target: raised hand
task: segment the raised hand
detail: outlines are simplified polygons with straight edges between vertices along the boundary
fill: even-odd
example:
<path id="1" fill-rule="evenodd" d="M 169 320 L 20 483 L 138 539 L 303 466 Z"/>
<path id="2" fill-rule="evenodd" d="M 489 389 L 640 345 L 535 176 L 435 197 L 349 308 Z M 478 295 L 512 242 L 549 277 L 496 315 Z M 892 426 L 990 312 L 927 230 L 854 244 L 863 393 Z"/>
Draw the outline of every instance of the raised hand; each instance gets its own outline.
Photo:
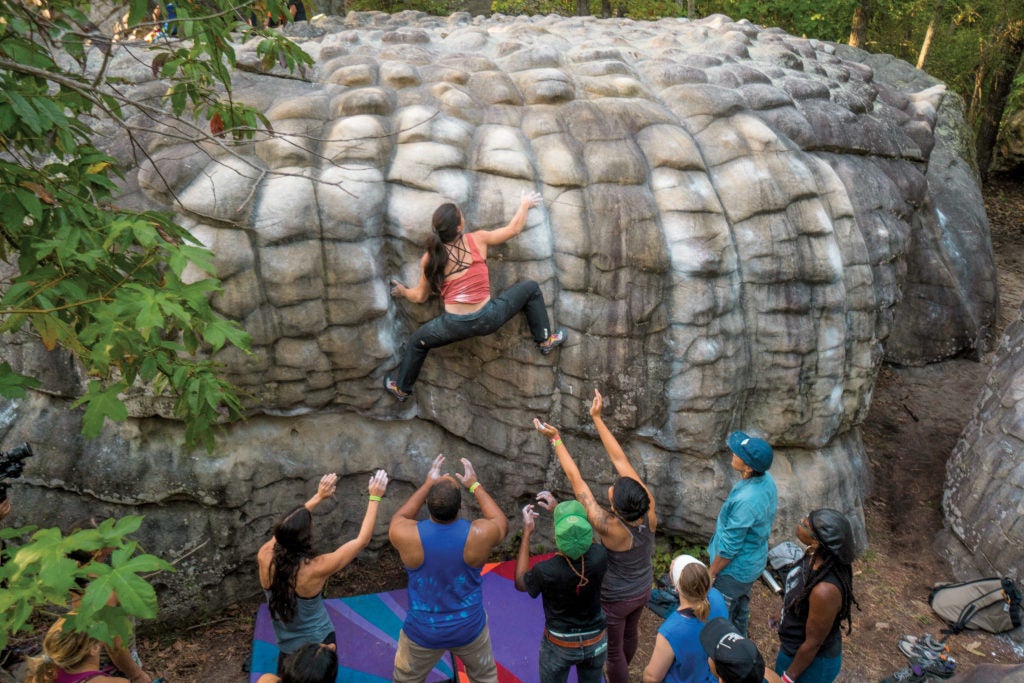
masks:
<path id="1" fill-rule="evenodd" d="M 535 429 L 548 438 L 554 440 L 559 439 L 559 432 L 554 426 L 540 421 L 538 418 L 534 418 L 533 422 Z"/>
<path id="2" fill-rule="evenodd" d="M 595 387 L 594 393 L 594 397 L 589 411 L 592 418 L 595 419 L 601 416 L 603 405 L 603 399 L 599 391 Z"/>
<path id="3" fill-rule="evenodd" d="M 336 473 L 324 474 L 318 485 L 317 498 L 324 499 L 331 497 L 336 492 L 338 476 Z"/>
<path id="4" fill-rule="evenodd" d="M 383 469 L 379 469 L 370 477 L 368 488 L 369 495 L 374 496 L 382 496 L 385 492 L 389 481 L 387 473 Z"/>
<path id="5" fill-rule="evenodd" d="M 469 460 L 465 458 L 461 458 L 461 462 L 464 467 L 464 474 L 457 474 L 455 475 L 462 484 L 468 488 L 478 481 L 472 465 Z"/>
<path id="6" fill-rule="evenodd" d="M 524 532 L 532 532 L 535 527 L 535 521 L 539 514 L 534 511 L 534 507 L 532 504 L 528 504 L 522 508 L 522 513 Z"/>
<path id="7" fill-rule="evenodd" d="M 445 460 L 445 456 L 443 454 L 439 454 L 435 458 L 428 472 L 427 477 L 427 481 L 435 481 L 442 477 L 441 468 Z"/>
<path id="8" fill-rule="evenodd" d="M 529 191 L 531 192 L 524 191 L 521 195 L 521 204 L 531 208 L 540 205 L 542 198 L 541 194 L 535 191 Z"/>
<path id="9" fill-rule="evenodd" d="M 557 501 L 550 491 L 545 490 L 538 493 L 536 497 L 537 503 L 539 506 L 549 512 L 553 512 L 553 511 L 557 505 Z"/>

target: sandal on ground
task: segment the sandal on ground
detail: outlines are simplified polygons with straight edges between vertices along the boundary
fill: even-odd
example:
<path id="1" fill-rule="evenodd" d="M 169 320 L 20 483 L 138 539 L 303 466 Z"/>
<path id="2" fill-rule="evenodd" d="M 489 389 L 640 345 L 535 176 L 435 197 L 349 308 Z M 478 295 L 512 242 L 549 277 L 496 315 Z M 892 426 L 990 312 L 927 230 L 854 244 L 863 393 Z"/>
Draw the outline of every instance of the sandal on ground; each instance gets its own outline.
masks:
<path id="1" fill-rule="evenodd" d="M 558 329 L 551 334 L 545 341 L 538 344 L 538 347 L 543 355 L 548 355 L 557 347 L 564 343 L 567 338 L 567 334 L 564 329 Z"/>
<path id="2" fill-rule="evenodd" d="M 407 400 L 412 393 L 403 391 L 398 387 L 397 382 L 390 377 L 386 377 L 384 383 L 384 388 L 399 401 L 403 402 Z"/>

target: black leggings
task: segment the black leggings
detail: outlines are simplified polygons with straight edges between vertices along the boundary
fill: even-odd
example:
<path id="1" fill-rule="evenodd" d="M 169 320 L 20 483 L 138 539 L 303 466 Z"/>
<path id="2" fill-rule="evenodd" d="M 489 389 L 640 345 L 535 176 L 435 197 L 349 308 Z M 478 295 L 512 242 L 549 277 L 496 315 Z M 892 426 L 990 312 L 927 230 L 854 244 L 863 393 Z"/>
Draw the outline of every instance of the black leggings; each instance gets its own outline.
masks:
<path id="1" fill-rule="evenodd" d="M 412 336 L 408 342 L 397 378 L 398 388 L 404 392 L 410 392 L 418 377 L 430 349 L 436 348 L 464 339 L 492 334 L 522 310 L 525 314 L 534 342 L 540 344 L 548 339 L 550 325 L 543 296 L 538 284 L 530 279 L 516 284 L 491 300 L 479 311 L 466 315 L 444 313 L 421 326 Z"/>

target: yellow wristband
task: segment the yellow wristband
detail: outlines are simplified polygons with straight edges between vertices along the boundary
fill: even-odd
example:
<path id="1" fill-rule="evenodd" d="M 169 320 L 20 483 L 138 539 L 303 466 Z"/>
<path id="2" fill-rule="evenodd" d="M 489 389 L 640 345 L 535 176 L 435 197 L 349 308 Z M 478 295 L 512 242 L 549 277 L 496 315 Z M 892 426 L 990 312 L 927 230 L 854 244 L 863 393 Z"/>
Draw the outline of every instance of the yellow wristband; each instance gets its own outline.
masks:
<path id="1" fill-rule="evenodd" d="M 372 502 L 381 502 L 382 499 L 381 496 L 375 495 L 370 495 L 368 499 Z"/>
<path id="2" fill-rule="evenodd" d="M 563 441 L 560 437 L 559 438 L 550 440 L 551 445 L 555 447 L 560 446 L 558 445 L 563 445 Z"/>
<path id="3" fill-rule="evenodd" d="M 469 488 L 469 492 L 471 493 L 475 493 L 476 489 L 481 485 L 479 481 L 477 481 L 472 484 Z"/>

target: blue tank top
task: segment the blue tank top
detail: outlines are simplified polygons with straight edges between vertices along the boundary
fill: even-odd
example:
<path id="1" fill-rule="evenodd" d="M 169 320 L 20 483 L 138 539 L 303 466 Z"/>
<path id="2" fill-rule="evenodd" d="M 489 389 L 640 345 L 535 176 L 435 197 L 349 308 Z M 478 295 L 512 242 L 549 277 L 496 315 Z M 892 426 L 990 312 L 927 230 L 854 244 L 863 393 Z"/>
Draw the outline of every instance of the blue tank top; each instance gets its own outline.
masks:
<path id="1" fill-rule="evenodd" d="M 320 643 L 335 630 L 334 626 L 326 610 L 322 594 L 312 598 L 304 598 L 296 595 L 296 612 L 292 621 L 284 622 L 272 618 L 272 624 L 280 651 L 287 654 L 296 651 L 304 645 L 314 643 Z M 269 603 L 270 593 L 269 589 L 263 589 Z"/>
<path id="2" fill-rule="evenodd" d="M 408 577 L 409 608 L 403 627 L 405 634 L 419 646 L 432 649 L 457 647 L 469 644 L 480 634 L 486 624 L 486 616 L 482 602 L 482 586 L 481 568 L 468 566 L 462 558 L 471 523 L 463 518 L 448 524 L 440 524 L 427 519 L 417 525 L 424 557 L 422 564 L 415 569 L 407 569 Z"/>

